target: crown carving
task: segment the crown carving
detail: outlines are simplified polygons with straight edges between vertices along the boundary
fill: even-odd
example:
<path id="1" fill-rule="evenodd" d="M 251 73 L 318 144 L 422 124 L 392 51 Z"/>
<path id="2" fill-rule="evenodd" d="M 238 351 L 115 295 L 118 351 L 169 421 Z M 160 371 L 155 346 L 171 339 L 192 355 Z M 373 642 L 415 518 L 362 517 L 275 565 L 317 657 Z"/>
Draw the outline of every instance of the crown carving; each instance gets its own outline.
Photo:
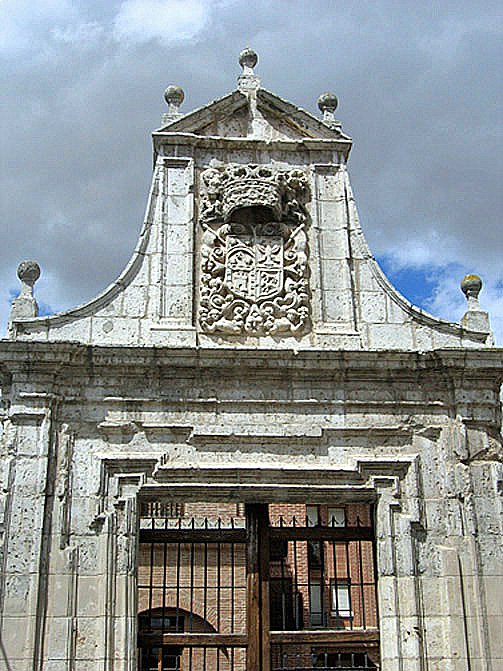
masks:
<path id="1" fill-rule="evenodd" d="M 279 187 L 276 183 L 251 177 L 230 182 L 224 185 L 223 192 L 222 214 L 225 221 L 227 221 L 235 210 L 246 207 L 260 206 L 270 208 L 276 218 L 280 218 L 281 214 L 281 191 Z"/>
<path id="2" fill-rule="evenodd" d="M 218 219 L 228 222 L 235 210 L 246 207 L 255 207 L 259 206 L 269 208 L 276 219 L 280 220 L 285 213 L 285 207 L 292 198 L 300 198 L 307 188 L 307 181 L 305 175 L 299 170 L 284 171 L 264 166 L 251 164 L 245 165 L 233 165 L 210 167 L 203 171 L 201 175 L 203 186 L 203 195 L 201 202 L 200 218 L 202 223 Z"/>

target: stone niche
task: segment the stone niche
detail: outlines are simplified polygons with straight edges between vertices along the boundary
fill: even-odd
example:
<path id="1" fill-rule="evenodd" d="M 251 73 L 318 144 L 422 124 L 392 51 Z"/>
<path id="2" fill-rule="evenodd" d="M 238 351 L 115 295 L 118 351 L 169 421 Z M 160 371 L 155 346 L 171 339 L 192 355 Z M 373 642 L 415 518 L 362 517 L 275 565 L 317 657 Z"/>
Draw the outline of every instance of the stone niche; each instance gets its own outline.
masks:
<path id="1" fill-rule="evenodd" d="M 207 334 L 218 334 L 259 336 L 264 335 L 303 335 L 311 329 L 309 290 L 307 228 L 309 220 L 305 205 L 309 197 L 308 180 L 305 171 L 300 169 L 282 170 L 260 165 L 219 164 L 214 162 L 200 174 L 200 199 L 199 222 L 202 232 L 200 262 L 199 326 Z"/>

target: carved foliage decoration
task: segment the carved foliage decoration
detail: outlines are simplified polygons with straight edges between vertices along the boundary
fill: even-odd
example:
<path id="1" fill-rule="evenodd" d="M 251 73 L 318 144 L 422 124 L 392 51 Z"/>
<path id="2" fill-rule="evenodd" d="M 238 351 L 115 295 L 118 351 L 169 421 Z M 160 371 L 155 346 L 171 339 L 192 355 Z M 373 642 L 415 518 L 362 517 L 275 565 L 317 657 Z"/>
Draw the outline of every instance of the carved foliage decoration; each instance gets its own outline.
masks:
<path id="1" fill-rule="evenodd" d="M 243 335 L 296 335 L 304 333 L 309 327 L 309 298 L 307 257 L 308 253 L 306 231 L 307 217 L 304 204 L 307 196 L 307 178 L 302 170 L 283 171 L 256 165 L 228 165 L 207 168 L 201 176 L 200 222 L 204 230 L 201 253 L 201 280 L 199 320 L 204 332 Z"/>

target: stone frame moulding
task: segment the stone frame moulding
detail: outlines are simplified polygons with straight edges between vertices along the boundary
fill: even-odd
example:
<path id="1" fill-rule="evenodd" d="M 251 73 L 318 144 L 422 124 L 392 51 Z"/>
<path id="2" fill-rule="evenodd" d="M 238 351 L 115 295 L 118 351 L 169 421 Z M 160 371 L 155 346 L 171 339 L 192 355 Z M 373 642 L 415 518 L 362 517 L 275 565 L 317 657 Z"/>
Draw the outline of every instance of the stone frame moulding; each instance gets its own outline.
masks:
<path id="1" fill-rule="evenodd" d="M 160 496 L 185 501 L 279 502 L 291 501 L 320 503 L 369 502 L 375 505 L 375 537 L 377 577 L 377 593 L 382 671 L 402 671 L 404 657 L 407 662 L 407 671 L 422 671 L 424 656 L 422 645 L 421 597 L 414 559 L 414 528 L 422 526 L 419 506 L 414 504 L 418 491 L 405 494 L 405 490 L 418 487 L 418 469 L 417 456 L 392 460 L 357 460 L 354 470 L 313 468 L 309 469 L 262 469 L 261 484 L 257 485 L 256 469 L 235 467 L 224 468 L 224 479 L 218 476 L 222 469 L 174 468 L 160 459 L 130 459 L 122 456 L 114 458 L 109 455 L 102 460 L 99 508 L 92 525 L 102 527 L 107 534 L 107 564 L 108 568 L 107 601 L 110 605 L 107 614 L 106 671 L 115 671 L 114 656 L 118 654 L 128 660 L 124 671 L 137 671 L 136 660 L 137 597 L 136 570 L 139 530 L 138 499 L 154 499 Z M 125 605 L 125 613 L 117 612 L 117 601 Z M 410 600 L 407 608 L 402 608 L 404 600 Z M 336 484 L 337 479 L 343 479 L 345 484 Z M 284 481 L 278 486 L 282 474 Z"/>

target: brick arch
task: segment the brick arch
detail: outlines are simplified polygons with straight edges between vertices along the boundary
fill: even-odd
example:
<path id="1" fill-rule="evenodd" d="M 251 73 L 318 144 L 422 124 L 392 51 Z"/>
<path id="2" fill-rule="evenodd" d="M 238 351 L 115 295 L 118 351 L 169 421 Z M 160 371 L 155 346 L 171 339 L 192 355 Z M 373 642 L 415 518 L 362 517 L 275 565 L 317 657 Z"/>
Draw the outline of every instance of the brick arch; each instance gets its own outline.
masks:
<path id="1" fill-rule="evenodd" d="M 148 648 L 154 644 L 150 641 L 149 643 L 149 634 L 160 633 L 160 629 L 154 630 L 142 627 L 140 618 L 144 616 L 148 618 L 150 613 L 154 616 L 163 616 L 176 618 L 177 612 L 179 617 L 184 617 L 183 626 L 176 632 L 170 629 L 164 633 L 177 633 L 182 634 L 193 633 L 219 634 L 213 625 L 202 617 L 183 608 L 169 607 L 164 608 L 160 607 L 143 610 L 138 613 L 138 635 L 139 647 L 143 649 Z M 189 654 L 192 661 L 193 650 L 190 645 L 180 644 L 173 645 L 181 659 L 187 659 L 185 655 Z M 224 646 L 217 646 L 221 653 L 228 662 L 232 659 L 230 650 Z M 201 649 L 196 648 L 194 652 L 194 659 L 197 665 L 197 656 L 201 656 Z M 190 633 L 188 621 L 192 618 L 192 624 Z M 209 644 L 208 649 L 216 649 L 216 647 Z"/>
<path id="2" fill-rule="evenodd" d="M 175 608 L 177 604 L 179 608 L 200 618 L 208 623 L 216 632 L 226 627 L 229 620 L 230 596 L 228 592 L 224 595 L 218 592 L 216 580 L 218 559 L 220 557 L 223 581 L 230 584 L 231 576 L 231 550 L 229 544 L 221 544 L 220 555 L 214 542 L 208 545 L 206 560 L 202 549 L 204 545 L 196 543 L 193 557 L 188 543 L 167 542 L 166 551 L 161 543 L 155 544 L 152 552 L 152 544 L 140 544 L 138 575 L 138 612 L 159 607 Z M 246 583 L 246 556 L 244 548 L 240 546 L 235 548 L 233 553 L 235 590 L 234 595 L 235 630 L 244 633 L 246 626 L 245 599 L 238 600 L 237 595 L 243 595 Z M 191 580 L 198 586 L 206 584 L 208 588 L 206 595 L 203 589 L 191 587 Z M 193 576 L 186 567 L 194 564 Z M 207 567 L 207 576 L 205 577 L 205 560 Z"/>
<path id="3" fill-rule="evenodd" d="M 206 619 L 193 611 L 192 612 L 182 607 L 177 608 L 172 606 L 167 606 L 164 608 L 161 606 L 150 609 L 146 609 L 138 613 L 139 622 L 142 616 L 148 617 L 151 612 L 152 617 L 171 617 L 176 618 L 177 614 L 179 618 L 184 618 L 184 628 L 180 633 L 184 632 L 188 634 L 188 623 L 191 618 L 192 620 L 192 633 L 218 633 L 215 627 Z"/>

